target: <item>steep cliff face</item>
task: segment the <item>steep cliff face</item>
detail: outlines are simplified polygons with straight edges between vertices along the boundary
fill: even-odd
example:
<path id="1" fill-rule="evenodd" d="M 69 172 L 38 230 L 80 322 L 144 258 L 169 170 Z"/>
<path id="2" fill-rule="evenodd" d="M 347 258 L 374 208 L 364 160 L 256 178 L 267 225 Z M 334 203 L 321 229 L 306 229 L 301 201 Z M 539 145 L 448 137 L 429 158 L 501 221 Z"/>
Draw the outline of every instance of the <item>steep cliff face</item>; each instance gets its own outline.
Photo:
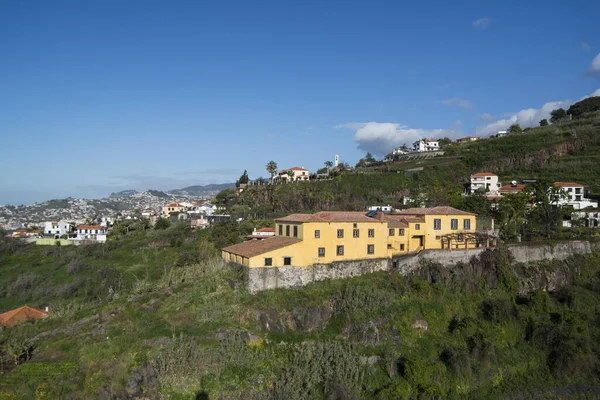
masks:
<path id="1" fill-rule="evenodd" d="M 518 171 L 527 170 L 534 166 L 544 165 L 551 161 L 570 154 L 575 154 L 583 152 L 585 148 L 585 141 L 581 139 L 574 139 L 551 146 L 525 155 L 519 154 L 509 157 L 502 158 L 491 161 L 483 165 L 481 169 L 494 172 L 513 171 Z"/>
<path id="2" fill-rule="evenodd" d="M 450 287 L 465 287 L 471 291 L 479 290 L 485 287 L 495 289 L 502 285 L 507 288 L 518 290 L 519 296 L 538 290 L 553 291 L 563 286 L 570 284 L 579 273 L 580 255 L 576 255 L 563 259 L 547 260 L 525 263 L 519 263 L 508 249 L 489 249 L 477 257 L 472 257 L 468 263 L 459 263 L 450 267 L 433 262 L 423 263 L 412 271 L 406 278 L 416 276 L 430 283 L 441 283 Z"/>

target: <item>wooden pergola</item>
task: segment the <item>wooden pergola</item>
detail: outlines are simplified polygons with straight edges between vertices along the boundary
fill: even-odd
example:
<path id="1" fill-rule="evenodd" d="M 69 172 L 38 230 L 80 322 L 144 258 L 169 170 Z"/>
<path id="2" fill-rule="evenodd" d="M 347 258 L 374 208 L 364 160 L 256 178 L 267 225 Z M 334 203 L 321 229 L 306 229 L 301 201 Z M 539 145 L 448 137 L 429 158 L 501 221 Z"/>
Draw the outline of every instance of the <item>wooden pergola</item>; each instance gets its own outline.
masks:
<path id="1" fill-rule="evenodd" d="M 440 237 L 442 248 L 443 249 L 453 250 L 462 248 L 459 246 L 453 247 L 453 244 L 459 244 L 464 247 L 464 249 L 484 247 L 487 248 L 496 246 L 497 240 L 497 236 L 492 233 L 477 231 L 475 232 L 467 232 L 453 233 L 442 235 Z"/>

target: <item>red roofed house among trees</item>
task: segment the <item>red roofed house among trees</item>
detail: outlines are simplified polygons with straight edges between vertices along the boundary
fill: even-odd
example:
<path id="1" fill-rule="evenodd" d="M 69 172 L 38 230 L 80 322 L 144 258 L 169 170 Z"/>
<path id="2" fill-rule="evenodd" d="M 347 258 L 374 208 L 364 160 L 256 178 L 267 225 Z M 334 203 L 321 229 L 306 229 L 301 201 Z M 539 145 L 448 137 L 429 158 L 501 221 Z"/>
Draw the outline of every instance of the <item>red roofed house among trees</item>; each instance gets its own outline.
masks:
<path id="1" fill-rule="evenodd" d="M 16 309 L 0 314 L 0 325 L 4 326 L 8 326 L 17 324 L 31 320 L 42 319 L 47 317 L 51 314 L 49 312 L 36 308 L 30 307 L 26 305 Z"/>

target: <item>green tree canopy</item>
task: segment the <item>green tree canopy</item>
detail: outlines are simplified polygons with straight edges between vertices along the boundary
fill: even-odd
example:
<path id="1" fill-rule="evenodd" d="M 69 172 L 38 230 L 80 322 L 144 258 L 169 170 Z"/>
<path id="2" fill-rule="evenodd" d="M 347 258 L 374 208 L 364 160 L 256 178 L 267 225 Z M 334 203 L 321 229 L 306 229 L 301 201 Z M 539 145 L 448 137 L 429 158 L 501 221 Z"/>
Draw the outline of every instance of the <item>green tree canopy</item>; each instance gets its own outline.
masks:
<path id="1" fill-rule="evenodd" d="M 578 117 L 585 113 L 591 112 L 600 111 L 600 96 L 593 96 L 595 97 L 590 97 L 580 101 L 574 104 L 568 109 L 567 114 L 571 114 L 574 117 Z"/>
<path id="2" fill-rule="evenodd" d="M 551 115 L 550 122 L 555 123 L 559 122 L 560 121 L 567 116 L 567 115 L 566 111 L 562 108 L 558 108 L 560 109 L 553 110 L 551 113 Z"/>
<path id="3" fill-rule="evenodd" d="M 244 170 L 243 174 L 240 177 L 236 182 L 236 187 L 238 187 L 242 184 L 247 184 L 249 180 L 248 173 L 247 175 L 247 170 Z"/>
<path id="4" fill-rule="evenodd" d="M 543 126 L 547 126 L 549 124 L 547 119 L 542 119 L 539 123 L 539 125 L 543 127 Z"/>
<path id="5" fill-rule="evenodd" d="M 523 131 L 519 124 L 514 124 L 509 127 L 508 132 L 511 134 L 515 134 L 522 133 Z"/>
<path id="6" fill-rule="evenodd" d="M 167 229 L 171 224 L 169 220 L 164 218 L 158 218 L 158 219 L 155 224 L 154 227 L 155 230 Z"/>

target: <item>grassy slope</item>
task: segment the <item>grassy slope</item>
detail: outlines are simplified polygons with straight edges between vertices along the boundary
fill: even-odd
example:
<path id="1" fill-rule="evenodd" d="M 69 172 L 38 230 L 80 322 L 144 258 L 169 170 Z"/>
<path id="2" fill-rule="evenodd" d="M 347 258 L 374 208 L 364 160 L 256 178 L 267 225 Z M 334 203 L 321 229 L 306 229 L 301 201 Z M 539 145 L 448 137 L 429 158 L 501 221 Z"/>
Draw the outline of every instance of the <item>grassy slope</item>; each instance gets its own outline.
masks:
<path id="1" fill-rule="evenodd" d="M 96 398 L 101 391 L 116 393 L 126 385 L 132 370 L 149 360 L 159 372 L 160 393 L 177 398 L 192 398 L 204 390 L 211 398 L 228 397 L 264 398 L 266 393 L 289 398 L 320 398 L 333 391 L 349 391 L 362 398 L 399 398 L 418 395 L 463 398 L 502 398 L 506 394 L 573 382 L 598 384 L 598 377 L 593 369 L 600 335 L 596 306 L 600 300 L 600 284 L 598 280 L 598 255 L 577 258 L 572 266 L 582 271 L 579 280 L 565 293 L 551 297 L 542 291 L 528 298 L 517 297 L 518 285 L 505 272 L 506 264 L 498 265 L 500 284 L 495 290 L 478 281 L 479 290 L 467 291 L 463 285 L 436 283 L 381 273 L 342 281 L 323 282 L 300 289 L 268 291 L 251 297 L 245 293 L 241 276 L 236 270 L 221 265 L 207 251 L 198 265 L 165 269 L 163 265 L 176 263 L 179 246 L 165 239 L 174 234 L 168 231 L 137 234 L 106 250 L 102 259 L 98 249 L 59 249 L 78 253 L 88 268 L 70 275 L 64 266 L 55 267 L 58 256 L 34 248 L 21 250 L 4 260 L 2 270 L 23 269 L 23 263 L 40 258 L 37 274 L 49 285 L 71 283 L 85 276 L 94 277 L 109 262 L 125 277 L 134 272 L 137 278 L 124 278 L 116 296 L 109 297 L 109 288 L 96 279 L 98 291 L 83 288 L 58 304 L 54 318 L 5 329 L 0 334 L 2 344 L 27 340 L 42 332 L 54 332 L 38 341 L 34 359 L 0 378 L 0 389 L 4 397 L 33 398 L 36 391 L 58 399 L 78 392 L 80 398 Z M 555 335 L 561 338 L 558 347 L 570 357 L 556 367 L 552 351 L 537 343 Z M 426 319 L 430 330 L 422 333 L 411 326 L 416 319 Z M 196 249 L 208 248 L 202 237 L 181 245 Z M 371 367 L 360 357 L 379 356 Z M 322 322 L 310 323 L 312 317 L 326 314 Z M 13 304 L 14 298 L 3 298 L 3 308 Z M 82 320 L 97 315 L 97 319 Z"/>

